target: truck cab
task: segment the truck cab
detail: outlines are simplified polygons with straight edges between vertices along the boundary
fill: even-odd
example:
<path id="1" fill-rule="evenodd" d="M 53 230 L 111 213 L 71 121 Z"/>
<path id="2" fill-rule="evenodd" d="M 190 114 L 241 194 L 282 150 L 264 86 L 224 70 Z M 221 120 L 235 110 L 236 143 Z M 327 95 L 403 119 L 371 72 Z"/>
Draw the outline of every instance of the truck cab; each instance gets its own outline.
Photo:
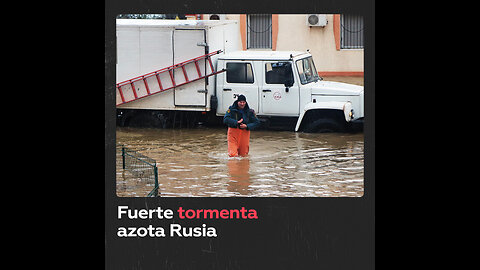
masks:
<path id="1" fill-rule="evenodd" d="M 224 54 L 217 59 L 217 70 L 227 70 L 216 76 L 216 95 L 217 101 L 216 116 L 223 116 L 228 109 L 240 94 L 245 95 L 250 108 L 254 109 L 259 119 L 267 125 L 275 125 L 275 123 L 281 123 L 289 125 L 289 129 L 297 131 L 315 132 L 342 131 L 349 128 L 355 123 L 362 123 L 364 116 L 364 86 L 335 82 L 324 81 L 318 74 L 311 54 L 307 52 L 289 51 L 237 51 Z"/>

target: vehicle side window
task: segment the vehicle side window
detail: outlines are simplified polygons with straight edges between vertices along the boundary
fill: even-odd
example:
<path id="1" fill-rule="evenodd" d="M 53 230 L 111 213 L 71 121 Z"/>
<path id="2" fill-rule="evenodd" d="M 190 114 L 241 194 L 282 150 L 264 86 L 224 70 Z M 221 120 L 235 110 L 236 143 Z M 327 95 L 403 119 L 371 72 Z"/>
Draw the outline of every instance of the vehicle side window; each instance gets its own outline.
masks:
<path id="1" fill-rule="evenodd" d="M 226 66 L 227 71 L 225 72 L 227 73 L 226 78 L 228 83 L 253 83 L 254 81 L 252 65 L 249 63 L 227 63 Z"/>
<path id="2" fill-rule="evenodd" d="M 293 74 L 291 66 L 292 65 L 288 62 L 278 62 L 276 63 L 266 63 L 265 66 L 265 82 L 268 84 L 283 84 L 287 81 L 289 81 L 293 82 Z"/>

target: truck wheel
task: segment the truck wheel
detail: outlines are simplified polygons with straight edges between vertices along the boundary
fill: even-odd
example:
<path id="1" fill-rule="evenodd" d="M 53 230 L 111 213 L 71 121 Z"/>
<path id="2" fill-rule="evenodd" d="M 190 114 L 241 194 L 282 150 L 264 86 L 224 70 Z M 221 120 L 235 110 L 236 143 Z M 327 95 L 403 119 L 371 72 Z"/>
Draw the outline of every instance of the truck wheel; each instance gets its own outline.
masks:
<path id="1" fill-rule="evenodd" d="M 149 112 L 137 112 L 132 114 L 126 119 L 125 124 L 126 126 L 133 127 L 148 128 L 157 127 L 163 127 L 164 125 L 163 114 L 161 118 L 160 116 L 156 114 Z"/>
<path id="2" fill-rule="evenodd" d="M 304 132 L 311 133 L 320 133 L 339 132 L 344 130 L 343 125 L 342 125 L 337 121 L 333 119 L 323 118 L 322 119 L 318 119 L 308 124 L 304 131 Z"/>

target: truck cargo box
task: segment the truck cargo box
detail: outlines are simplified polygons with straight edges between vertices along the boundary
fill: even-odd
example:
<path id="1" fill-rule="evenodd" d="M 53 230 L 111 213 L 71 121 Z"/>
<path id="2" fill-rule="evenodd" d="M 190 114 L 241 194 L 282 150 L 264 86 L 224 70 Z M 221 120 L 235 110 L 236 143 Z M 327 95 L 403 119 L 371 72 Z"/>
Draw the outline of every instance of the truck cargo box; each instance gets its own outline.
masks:
<path id="1" fill-rule="evenodd" d="M 238 21 L 165 20 L 126 19 L 116 19 L 117 51 L 116 78 L 117 83 L 198 57 L 217 50 L 225 52 L 236 51 L 240 49 L 240 40 Z M 118 106 L 123 109 L 179 110 L 210 111 L 210 96 L 215 94 L 215 75 L 211 77 L 182 85 L 175 88 Z M 164 89 L 173 86 L 167 72 L 160 76 Z M 183 74 L 176 69 L 173 75 L 177 84 L 185 82 Z M 208 65 L 207 61 L 199 62 L 200 69 L 204 72 Z M 218 55 L 211 57 L 213 64 Z M 141 88 L 141 84 L 134 86 Z"/>

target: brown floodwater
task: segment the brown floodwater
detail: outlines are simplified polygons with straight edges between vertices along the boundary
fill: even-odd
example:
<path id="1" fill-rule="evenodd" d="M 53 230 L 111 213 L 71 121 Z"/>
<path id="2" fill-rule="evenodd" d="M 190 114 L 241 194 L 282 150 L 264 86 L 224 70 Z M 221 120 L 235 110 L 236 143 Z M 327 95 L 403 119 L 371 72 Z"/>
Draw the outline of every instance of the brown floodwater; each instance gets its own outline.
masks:
<path id="1" fill-rule="evenodd" d="M 155 160 L 158 170 L 159 188 L 160 196 L 201 197 L 218 196 L 222 197 L 241 196 L 264 197 L 358 197 L 364 194 L 364 140 L 363 133 L 298 133 L 290 131 L 269 131 L 263 130 L 251 132 L 250 151 L 248 157 L 227 157 L 227 128 L 161 129 L 135 128 L 123 128 L 117 127 L 116 134 L 117 143 L 122 144 L 129 149 L 136 151 Z M 121 153 L 117 153 L 117 196 L 126 197 L 145 197 L 153 188 L 153 182 L 137 178 L 121 168 Z"/>

